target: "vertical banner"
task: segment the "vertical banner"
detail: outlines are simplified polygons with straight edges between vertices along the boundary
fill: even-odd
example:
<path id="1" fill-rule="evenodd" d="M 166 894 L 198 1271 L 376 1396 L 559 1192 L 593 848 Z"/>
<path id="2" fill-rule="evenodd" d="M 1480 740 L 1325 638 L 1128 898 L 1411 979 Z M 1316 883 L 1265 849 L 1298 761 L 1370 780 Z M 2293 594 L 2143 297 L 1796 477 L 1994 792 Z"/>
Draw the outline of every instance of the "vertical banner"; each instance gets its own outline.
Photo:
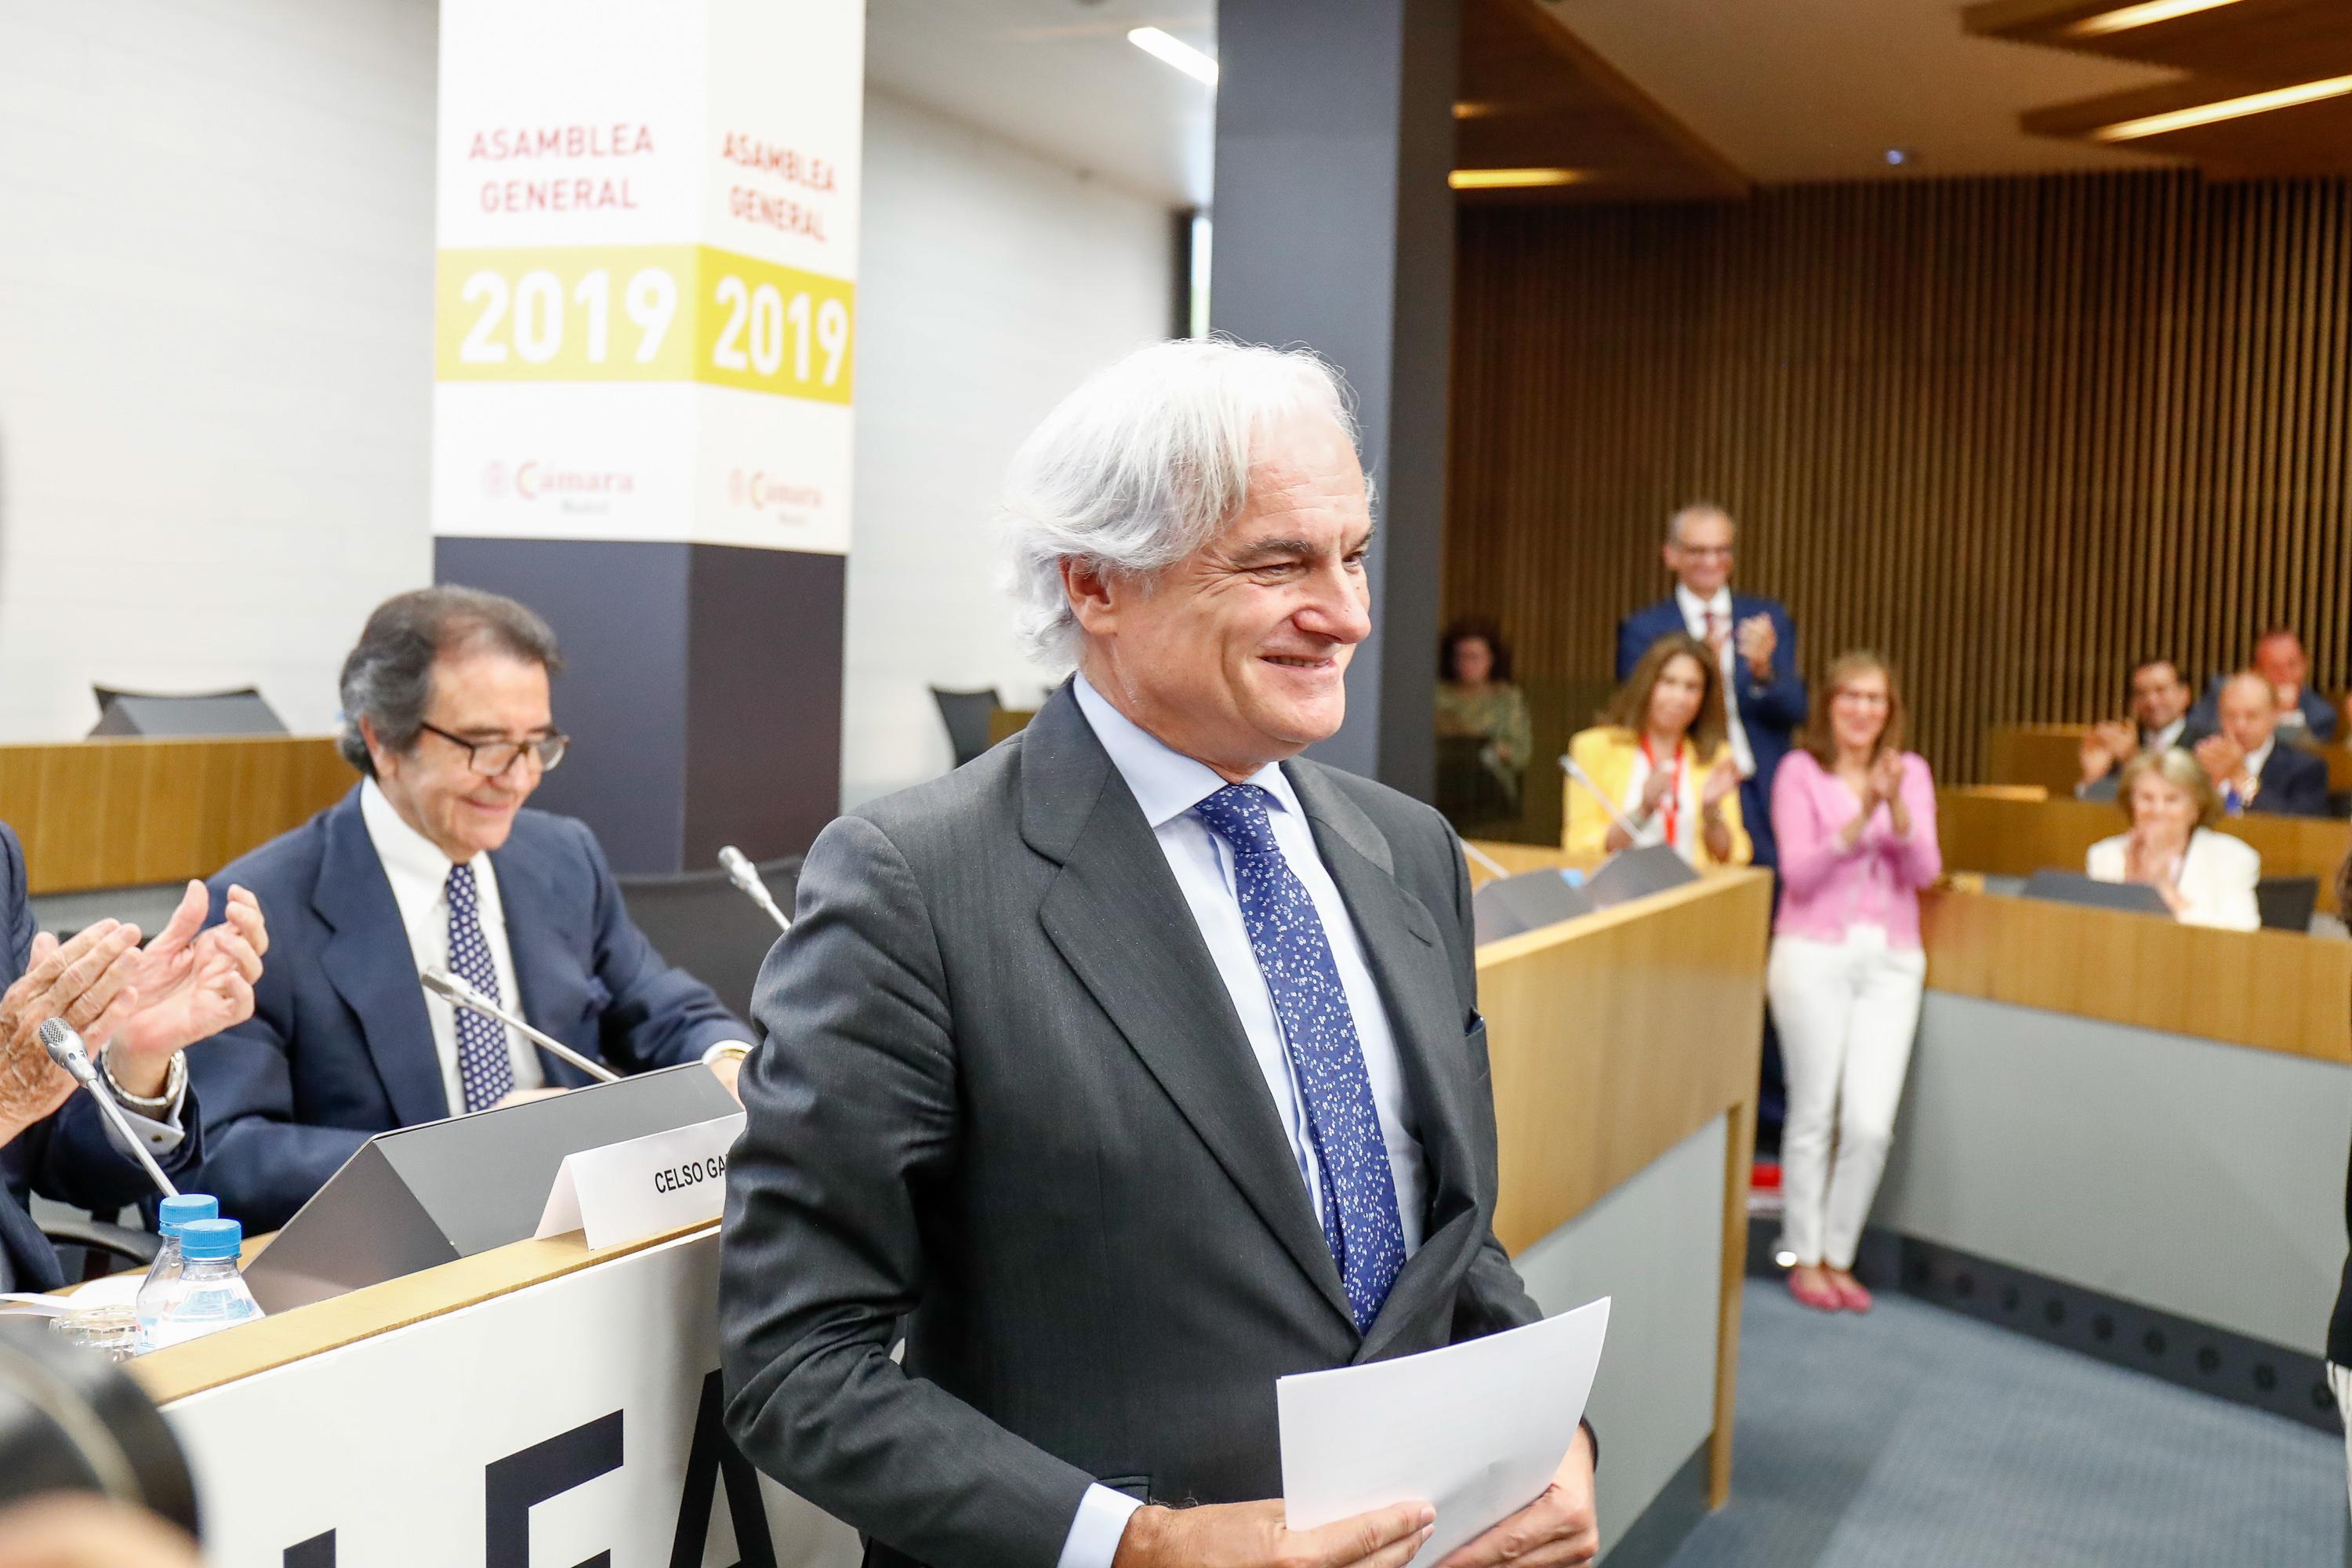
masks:
<path id="1" fill-rule="evenodd" d="M 845 554 L 849 533 L 863 60 L 863 0 L 444 0 L 441 10 L 433 507 L 436 537 L 674 542 Z"/>

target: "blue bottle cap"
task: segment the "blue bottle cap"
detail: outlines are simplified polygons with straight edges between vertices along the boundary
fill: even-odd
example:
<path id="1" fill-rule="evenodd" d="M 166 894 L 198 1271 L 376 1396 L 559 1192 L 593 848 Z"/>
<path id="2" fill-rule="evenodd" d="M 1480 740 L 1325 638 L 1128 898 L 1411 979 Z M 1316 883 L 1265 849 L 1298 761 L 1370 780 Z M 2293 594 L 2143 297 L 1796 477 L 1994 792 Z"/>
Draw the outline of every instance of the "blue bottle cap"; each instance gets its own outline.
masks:
<path id="1" fill-rule="evenodd" d="M 241 1250 L 242 1228 L 240 1222 L 233 1219 L 207 1218 L 187 1222 L 181 1229 L 181 1238 L 184 1256 L 191 1261 L 236 1258 Z"/>
<path id="2" fill-rule="evenodd" d="M 219 1205 L 216 1198 L 207 1194 L 187 1194 L 162 1199 L 158 1213 L 158 1229 L 160 1235 L 170 1236 L 189 1222 L 219 1217 Z"/>

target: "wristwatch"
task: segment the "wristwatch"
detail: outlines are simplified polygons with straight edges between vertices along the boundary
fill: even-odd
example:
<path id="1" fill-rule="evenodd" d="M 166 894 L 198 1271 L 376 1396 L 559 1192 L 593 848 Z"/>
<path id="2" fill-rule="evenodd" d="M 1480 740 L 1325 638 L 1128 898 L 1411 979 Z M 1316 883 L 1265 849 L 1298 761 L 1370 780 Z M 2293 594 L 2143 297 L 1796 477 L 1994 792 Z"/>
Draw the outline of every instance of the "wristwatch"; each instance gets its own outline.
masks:
<path id="1" fill-rule="evenodd" d="M 111 1070 L 111 1052 L 101 1054 L 100 1067 L 108 1089 L 123 1107 L 151 1120 L 163 1121 L 184 1094 L 187 1079 L 184 1051 L 175 1051 L 171 1058 L 164 1090 L 159 1098 L 134 1094 L 121 1086 Z"/>
<path id="2" fill-rule="evenodd" d="M 720 1041 L 705 1051 L 700 1059 L 705 1066 L 714 1066 L 723 1060 L 741 1061 L 751 1054 L 751 1047 L 739 1041 Z"/>

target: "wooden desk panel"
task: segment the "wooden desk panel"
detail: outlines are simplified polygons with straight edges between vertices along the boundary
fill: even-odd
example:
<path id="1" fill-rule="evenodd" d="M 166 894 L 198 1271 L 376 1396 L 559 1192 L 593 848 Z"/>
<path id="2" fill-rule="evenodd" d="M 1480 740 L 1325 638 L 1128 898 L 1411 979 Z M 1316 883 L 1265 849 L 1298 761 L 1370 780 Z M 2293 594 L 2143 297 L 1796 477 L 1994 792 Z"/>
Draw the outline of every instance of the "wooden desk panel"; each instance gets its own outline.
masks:
<path id="1" fill-rule="evenodd" d="M 2090 845 L 2127 829 L 2127 820 L 2116 804 L 2076 801 L 2069 793 L 2042 801 L 2021 796 L 2014 787 L 1959 786 L 1937 790 L 1939 839 L 1947 868 L 2001 876 L 2028 876 L 2044 868 L 2081 871 Z M 2319 879 L 2319 910 L 2336 913 L 2336 872 L 2352 850 L 2352 824 L 2335 819 L 2255 816 L 2227 820 L 2221 830 L 2252 846 L 2261 856 L 2265 877 L 2312 876 Z"/>
<path id="2" fill-rule="evenodd" d="M 1500 1152 L 1496 1237 L 1515 1255 L 1573 1218 L 1719 1115 L 1727 1117 L 1715 1426 L 1710 1445 L 1710 1501 L 1718 1507 L 1728 1494 L 1739 1323 L 1771 884 L 1767 873 L 1737 869 L 1533 932 L 1482 945 L 1477 953 L 1480 1003 L 1486 1023 Z"/>
<path id="3" fill-rule="evenodd" d="M 1923 897 L 1923 928 L 1930 988 L 2007 1004 L 2352 1065 L 2352 1022 L 2346 1001 L 2352 996 L 2352 943 L 2277 931 L 2240 932 L 2182 925 L 2157 917 L 1947 889 Z"/>
<path id="4" fill-rule="evenodd" d="M 2021 724 L 1992 727 L 1988 732 L 1988 779 L 1994 784 L 2041 785 L 2059 796 L 2071 795 L 2080 778 L 2079 747 L 2088 725 Z M 2330 788 L 2332 792 L 2352 791 L 2352 750 L 2339 744 L 2308 748 L 2327 761 Z"/>
<path id="5" fill-rule="evenodd" d="M 49 744 L 0 746 L 0 818 L 12 825 L 26 847 L 31 893 L 41 894 L 175 881 L 210 876 L 227 861 L 295 826 L 341 797 L 357 777 L 329 737 L 242 737 L 217 739 L 107 739 Z"/>

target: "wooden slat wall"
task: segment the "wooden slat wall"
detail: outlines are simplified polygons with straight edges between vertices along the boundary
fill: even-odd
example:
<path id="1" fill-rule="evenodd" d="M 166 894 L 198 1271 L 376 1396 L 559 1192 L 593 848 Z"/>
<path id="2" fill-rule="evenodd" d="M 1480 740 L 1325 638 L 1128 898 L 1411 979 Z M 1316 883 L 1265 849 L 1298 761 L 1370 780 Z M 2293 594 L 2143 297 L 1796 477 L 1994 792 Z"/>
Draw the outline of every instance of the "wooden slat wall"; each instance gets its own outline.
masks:
<path id="1" fill-rule="evenodd" d="M 1773 188 L 1739 204 L 1463 211 L 1457 274 L 1452 468 L 1444 598 L 1449 613 L 1494 612 L 1515 642 L 1523 683 L 1606 679 L 1618 616 L 1667 587 L 1656 548 L 1666 515 L 1690 498 L 1718 499 L 1742 521 L 1739 584 L 1790 605 L 1809 677 L 1843 647 L 1874 645 L 1896 659 L 1909 690 L 1916 742 L 1948 783 L 1982 777 L 1986 727 L 2013 721 L 2074 722 L 2120 712 L 2126 666 L 2145 649 L 2172 655 L 2196 675 L 2242 662 L 2259 630 L 2276 621 L 2303 629 L 2323 689 L 2347 685 L 2352 600 L 2347 495 L 2347 331 L 2352 331 L 2352 185 L 2339 180 L 2209 185 L 2193 174 L 2163 172 Z"/>

